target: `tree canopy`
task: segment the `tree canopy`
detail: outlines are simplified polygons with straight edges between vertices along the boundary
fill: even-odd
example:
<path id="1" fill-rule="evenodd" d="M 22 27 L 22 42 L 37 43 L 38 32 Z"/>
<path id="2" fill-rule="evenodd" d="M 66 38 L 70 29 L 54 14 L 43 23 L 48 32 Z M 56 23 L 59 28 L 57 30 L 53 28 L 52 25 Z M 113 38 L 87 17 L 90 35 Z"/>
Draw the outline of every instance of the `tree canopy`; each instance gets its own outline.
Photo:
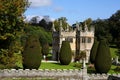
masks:
<path id="1" fill-rule="evenodd" d="M 6 65 L 7 64 L 14 63 L 14 59 L 12 59 L 13 54 L 14 52 L 11 46 L 10 46 L 12 42 L 16 39 L 18 32 L 22 31 L 25 26 L 23 13 L 25 12 L 29 5 L 29 4 L 28 0 L 0 0 L 0 45 L 1 43 L 0 48 L 0 61 L 1 63 Z M 5 59 L 6 57 L 6 61 Z"/>
<path id="2" fill-rule="evenodd" d="M 67 25 L 69 25 L 67 22 L 67 21 L 66 17 L 61 17 L 59 18 L 54 21 L 55 28 L 58 32 L 59 31 L 60 25 L 60 23 L 62 23 L 62 27 L 64 30 L 67 29 Z M 70 27 L 69 26 L 69 28 L 70 28 Z"/>

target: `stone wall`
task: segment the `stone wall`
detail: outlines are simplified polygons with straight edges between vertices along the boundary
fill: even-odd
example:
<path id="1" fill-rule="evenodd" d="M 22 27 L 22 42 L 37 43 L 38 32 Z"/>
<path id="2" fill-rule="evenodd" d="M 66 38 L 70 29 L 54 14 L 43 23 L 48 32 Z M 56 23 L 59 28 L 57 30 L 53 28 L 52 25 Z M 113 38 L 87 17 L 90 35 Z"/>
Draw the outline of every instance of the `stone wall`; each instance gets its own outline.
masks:
<path id="1" fill-rule="evenodd" d="M 46 78 L 61 80 L 107 80 L 107 79 L 109 75 L 107 74 L 86 74 L 88 75 L 84 74 L 84 70 L 72 69 L 66 70 L 68 69 L 38 69 L 40 70 L 32 69 L 33 70 L 25 69 L 26 70 L 21 69 L 17 70 L 13 69 L 9 70 L 10 69 L 3 69 L 5 70 L 0 70 L 0 79 L 3 78 L 12 78 L 10 77 L 19 78 L 23 77 L 32 78 L 37 77 L 42 78 Z M 114 74 L 114 76 L 116 76 L 120 77 L 120 74 Z"/>

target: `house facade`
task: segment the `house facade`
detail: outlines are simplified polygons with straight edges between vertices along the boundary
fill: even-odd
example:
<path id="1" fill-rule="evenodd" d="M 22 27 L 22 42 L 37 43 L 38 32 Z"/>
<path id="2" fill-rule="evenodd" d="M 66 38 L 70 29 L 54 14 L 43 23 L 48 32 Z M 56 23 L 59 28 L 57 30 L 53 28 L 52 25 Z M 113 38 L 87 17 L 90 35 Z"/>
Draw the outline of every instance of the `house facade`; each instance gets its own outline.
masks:
<path id="1" fill-rule="evenodd" d="M 66 30 L 65 31 L 62 27 L 62 23 L 60 23 L 60 26 L 59 31 L 56 31 L 53 23 L 52 32 L 53 41 L 52 44 L 52 50 L 53 60 L 58 60 L 59 52 L 62 44 L 63 43 L 61 42 L 66 40 L 70 42 L 70 45 L 73 53 L 73 57 L 72 61 L 74 61 L 75 57 L 75 56 L 79 55 L 81 51 L 85 51 L 86 53 L 86 62 L 87 62 L 89 61 L 90 51 L 94 42 L 94 29 L 92 26 L 89 31 L 88 28 L 86 24 L 84 26 L 84 30 L 82 29 L 81 28 L 78 23 L 77 25 L 76 23 L 76 29 L 74 30 L 69 30 L 69 26 L 68 25 Z"/>

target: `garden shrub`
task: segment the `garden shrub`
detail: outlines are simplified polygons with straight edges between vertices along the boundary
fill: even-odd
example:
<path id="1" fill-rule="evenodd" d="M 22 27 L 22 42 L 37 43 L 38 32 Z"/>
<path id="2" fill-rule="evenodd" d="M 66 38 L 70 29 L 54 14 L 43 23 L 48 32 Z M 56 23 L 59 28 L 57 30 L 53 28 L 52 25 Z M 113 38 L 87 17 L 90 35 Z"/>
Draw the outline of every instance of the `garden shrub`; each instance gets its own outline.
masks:
<path id="1" fill-rule="evenodd" d="M 79 63 L 75 63 L 74 66 L 74 67 L 81 68 L 82 66 L 83 65 Z"/>
<path id="2" fill-rule="evenodd" d="M 61 64 L 64 65 L 68 65 L 71 61 L 72 57 L 72 53 L 69 41 L 63 41 L 62 44 L 59 55 L 59 59 Z"/>
<path id="3" fill-rule="evenodd" d="M 95 68 L 98 74 L 99 73 L 106 73 L 110 70 L 111 66 L 111 62 L 112 64 L 111 60 L 111 56 L 109 46 L 107 44 L 106 40 L 102 39 L 101 41 L 100 39 L 100 42 L 98 46 L 97 52 L 95 60 Z"/>
<path id="4" fill-rule="evenodd" d="M 49 44 L 48 43 L 44 43 L 46 44 L 42 45 L 42 55 L 46 55 L 46 57 L 49 53 Z"/>
<path id="5" fill-rule="evenodd" d="M 118 66 L 113 70 L 116 72 L 120 72 L 120 66 Z"/>
<path id="6" fill-rule="evenodd" d="M 90 52 L 90 62 L 93 63 L 95 62 L 95 59 L 96 55 L 99 42 L 98 42 L 95 38 L 94 43 Z"/>
<path id="7" fill-rule="evenodd" d="M 23 61 L 23 65 L 24 69 L 38 69 L 41 63 L 41 59 L 42 57 L 41 53 L 41 49 L 38 37 L 34 35 L 29 35 L 27 39 L 26 44 L 24 48 L 23 55 L 22 53 Z"/>

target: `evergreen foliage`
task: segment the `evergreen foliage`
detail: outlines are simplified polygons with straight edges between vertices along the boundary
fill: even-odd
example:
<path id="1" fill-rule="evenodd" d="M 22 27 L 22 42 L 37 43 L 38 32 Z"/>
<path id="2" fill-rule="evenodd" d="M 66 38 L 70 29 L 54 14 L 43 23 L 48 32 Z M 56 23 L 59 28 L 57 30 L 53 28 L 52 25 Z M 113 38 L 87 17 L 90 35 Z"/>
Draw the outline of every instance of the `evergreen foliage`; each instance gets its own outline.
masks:
<path id="1" fill-rule="evenodd" d="M 110 70 L 111 66 L 111 56 L 109 48 L 107 44 L 106 40 L 100 40 L 100 42 L 98 46 L 97 52 L 95 60 L 95 68 L 98 74 L 99 73 L 106 73 Z"/>
<path id="2" fill-rule="evenodd" d="M 26 44 L 24 48 L 23 55 L 22 53 L 23 59 L 23 65 L 24 69 L 38 69 L 41 63 L 41 58 L 42 54 L 41 56 L 41 50 L 39 40 L 37 36 L 33 35 L 29 35 L 27 39 Z"/>
<path id="3" fill-rule="evenodd" d="M 79 56 L 81 60 L 82 58 L 82 61 L 85 57 L 86 59 L 86 51 L 81 51 Z"/>
<path id="4" fill-rule="evenodd" d="M 49 53 L 49 44 L 47 43 L 43 45 L 42 48 L 42 54 L 47 56 Z"/>
<path id="5" fill-rule="evenodd" d="M 97 50 L 99 43 L 95 38 L 94 43 L 91 50 L 90 55 L 90 62 L 94 64 L 95 63 L 95 59 L 97 51 Z"/>
<path id="6" fill-rule="evenodd" d="M 17 43 L 16 40 L 18 38 L 19 34 L 23 29 L 26 26 L 24 22 L 24 18 L 23 14 L 26 10 L 28 8 L 29 4 L 28 0 L 0 0 L 0 64 L 6 66 L 4 67 L 9 67 L 6 65 L 13 65 L 14 63 L 14 66 L 16 62 L 16 58 L 14 54 L 16 50 L 14 50 L 18 47 L 19 49 L 19 46 L 15 44 Z M 13 67 L 11 66 L 10 66 L 11 68 Z"/>
<path id="7" fill-rule="evenodd" d="M 61 64 L 64 65 L 68 65 L 71 61 L 72 57 L 72 53 L 70 45 L 71 44 L 67 41 L 63 41 L 62 44 L 59 55 L 59 59 Z"/>
<path id="8" fill-rule="evenodd" d="M 39 41 L 42 46 L 47 43 L 50 44 L 52 44 L 52 33 L 50 32 L 45 31 L 45 29 L 41 27 L 37 26 L 27 26 L 24 30 L 25 32 L 22 37 L 21 39 L 23 46 L 25 44 L 24 40 L 28 34 L 33 34 L 38 35 L 39 39 Z"/>

